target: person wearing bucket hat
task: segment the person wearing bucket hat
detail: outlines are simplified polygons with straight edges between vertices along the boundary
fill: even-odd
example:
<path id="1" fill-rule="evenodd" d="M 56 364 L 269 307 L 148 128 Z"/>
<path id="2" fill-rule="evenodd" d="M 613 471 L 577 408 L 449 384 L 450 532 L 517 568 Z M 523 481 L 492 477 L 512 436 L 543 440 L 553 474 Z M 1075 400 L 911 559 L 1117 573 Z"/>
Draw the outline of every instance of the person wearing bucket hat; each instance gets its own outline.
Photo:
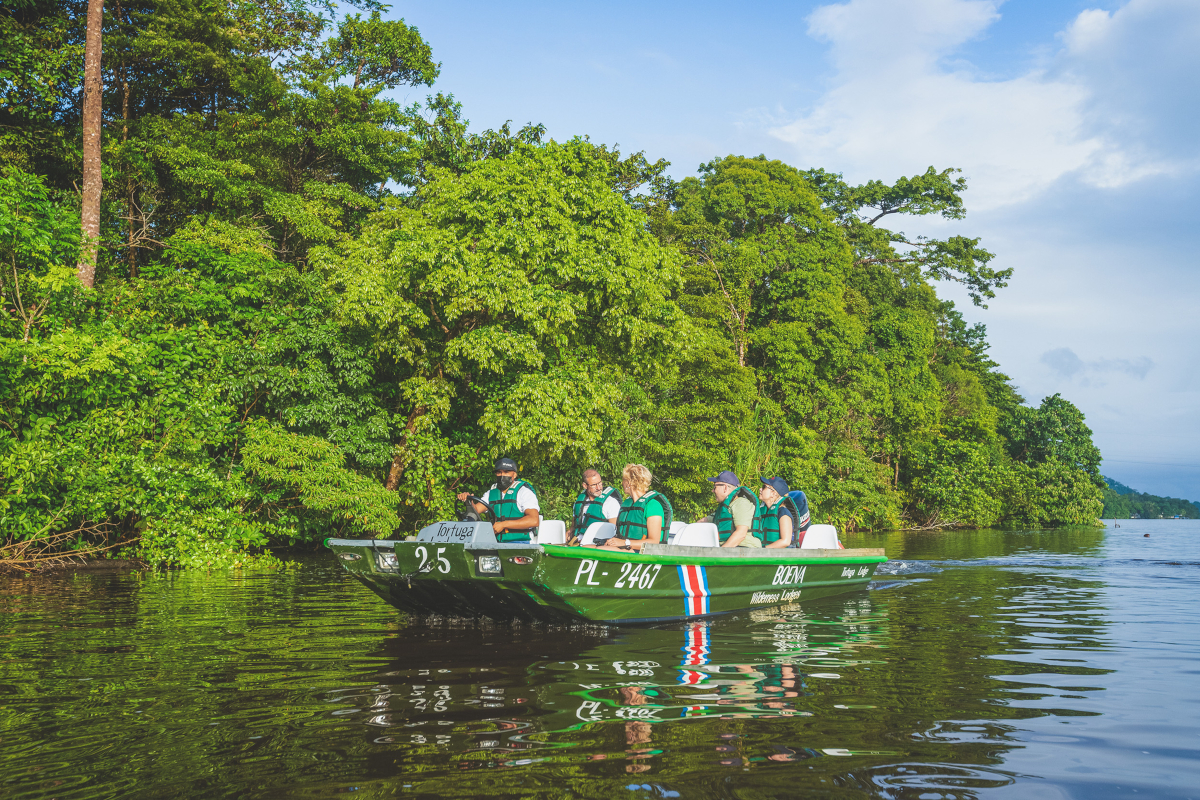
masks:
<path id="1" fill-rule="evenodd" d="M 493 519 L 493 529 L 499 542 L 529 542 L 536 535 L 540 521 L 540 506 L 536 493 L 531 484 L 517 478 L 518 468 L 515 461 L 507 457 L 500 457 L 495 461 L 494 472 L 497 480 L 482 499 L 489 505 Z M 479 514 L 487 514 L 487 509 L 477 503 L 471 503 Z M 459 500 L 465 502 L 470 493 L 464 492 L 458 495 Z"/>
<path id="2" fill-rule="evenodd" d="M 760 501 L 761 527 L 765 548 L 784 548 L 791 547 L 798 528 L 799 512 L 790 496 L 788 484 L 781 477 L 767 478 L 759 478 L 762 485 L 759 496 Z"/>
<path id="3" fill-rule="evenodd" d="M 762 547 L 761 534 L 756 523 L 758 514 L 758 498 L 746 487 L 742 486 L 735 472 L 727 470 L 707 480 L 713 484 L 713 493 L 718 502 L 717 508 L 712 515 L 705 517 L 702 521 L 716 523 L 718 530 L 719 541 L 721 547 Z"/>

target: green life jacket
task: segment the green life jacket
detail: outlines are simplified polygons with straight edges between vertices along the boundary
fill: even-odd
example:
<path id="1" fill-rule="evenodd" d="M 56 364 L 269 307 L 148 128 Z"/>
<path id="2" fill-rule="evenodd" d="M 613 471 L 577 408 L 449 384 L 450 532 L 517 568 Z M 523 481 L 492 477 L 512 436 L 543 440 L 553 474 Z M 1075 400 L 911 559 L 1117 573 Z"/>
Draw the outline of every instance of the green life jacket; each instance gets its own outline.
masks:
<path id="1" fill-rule="evenodd" d="M 536 491 L 532 485 L 523 480 L 517 479 L 507 490 L 502 492 L 498 487 L 491 488 L 483 499 L 492 507 L 493 522 L 497 522 L 520 519 L 524 516 L 524 512 L 520 511 L 517 505 L 517 495 L 520 489 L 527 486 L 536 495 Z M 538 530 L 536 526 L 531 529 L 506 531 L 497 535 L 497 541 L 502 542 L 530 542 L 536 535 Z"/>
<path id="2" fill-rule="evenodd" d="M 631 496 L 623 501 L 616 525 L 616 537 L 638 540 L 645 538 L 648 532 L 645 510 L 646 505 L 649 500 L 657 500 L 663 507 L 665 516 L 660 536 L 663 541 L 669 532 L 673 518 L 673 510 L 670 503 L 663 494 L 650 490 L 635 501 Z"/>
<path id="3" fill-rule="evenodd" d="M 603 513 L 603 507 L 607 499 L 615 495 L 620 501 L 620 496 L 612 486 L 603 490 L 595 499 L 588 499 L 585 491 L 580 492 L 574 504 L 572 518 L 574 522 L 575 535 L 580 536 L 586 531 L 591 524 L 598 522 L 608 522 Z"/>
<path id="4" fill-rule="evenodd" d="M 760 505 L 758 499 L 751 490 L 744 486 L 740 486 L 723 500 L 713 515 L 713 521 L 717 526 L 720 544 L 724 544 L 735 530 L 734 520 L 730 507 L 732 503 L 738 496 L 742 496 L 754 503 L 755 513 L 749 533 L 757 538 L 762 539 Z"/>
<path id="5" fill-rule="evenodd" d="M 780 537 L 779 515 L 781 507 L 786 505 L 793 515 L 793 528 L 791 540 L 789 547 L 795 547 L 799 534 L 798 528 L 800 515 L 796 503 L 789 497 L 785 496 L 769 508 L 764 504 L 760 504 L 762 538 L 765 545 L 778 541 Z"/>

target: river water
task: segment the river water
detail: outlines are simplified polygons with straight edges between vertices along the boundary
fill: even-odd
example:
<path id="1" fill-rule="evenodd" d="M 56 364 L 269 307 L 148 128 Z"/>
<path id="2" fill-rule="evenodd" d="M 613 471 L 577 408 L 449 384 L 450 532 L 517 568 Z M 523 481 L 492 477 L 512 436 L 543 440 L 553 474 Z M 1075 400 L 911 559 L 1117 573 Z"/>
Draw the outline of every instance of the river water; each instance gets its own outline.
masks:
<path id="1" fill-rule="evenodd" d="M 649 629 L 507 627 L 452 620 L 413 626 L 342 571 L 331 557 L 309 557 L 284 572 L 83 574 L 31 579 L 0 578 L 0 798 L 326 797 L 349 792 L 364 797 L 579 797 L 644 799 L 669 797 L 1200 798 L 1200 521 L 1124 521 L 1106 530 L 861 535 L 846 545 L 886 547 L 889 558 L 868 590 L 784 609 L 698 624 Z"/>

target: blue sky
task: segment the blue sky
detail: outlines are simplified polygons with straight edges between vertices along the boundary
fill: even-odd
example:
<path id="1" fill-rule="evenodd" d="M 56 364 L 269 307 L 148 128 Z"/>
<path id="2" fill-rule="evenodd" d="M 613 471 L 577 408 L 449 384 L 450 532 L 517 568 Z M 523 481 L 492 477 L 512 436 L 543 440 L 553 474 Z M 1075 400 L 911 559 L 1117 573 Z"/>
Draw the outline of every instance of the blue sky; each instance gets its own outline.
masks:
<path id="1" fill-rule="evenodd" d="M 970 183 L 965 221 L 902 221 L 907 233 L 978 235 L 1015 277 L 986 310 L 974 308 L 956 286 L 942 287 L 971 320 L 987 324 L 994 355 L 1031 403 L 1058 391 L 1082 408 L 1105 456 L 1104 473 L 1140 490 L 1200 499 L 1200 216 L 1200 0 L 1077 2 L 1073 0 L 851 0 L 839 3 L 494 3 L 442 0 L 396 4 L 391 13 L 418 27 L 444 66 L 434 90 L 455 94 L 475 128 L 541 121 L 556 140 L 578 135 L 671 161 L 677 179 L 717 155 L 762 153 L 802 168 L 821 166 L 857 182 L 919 173 L 929 166 L 962 168 Z M 419 101 L 424 87 L 403 95 Z"/>

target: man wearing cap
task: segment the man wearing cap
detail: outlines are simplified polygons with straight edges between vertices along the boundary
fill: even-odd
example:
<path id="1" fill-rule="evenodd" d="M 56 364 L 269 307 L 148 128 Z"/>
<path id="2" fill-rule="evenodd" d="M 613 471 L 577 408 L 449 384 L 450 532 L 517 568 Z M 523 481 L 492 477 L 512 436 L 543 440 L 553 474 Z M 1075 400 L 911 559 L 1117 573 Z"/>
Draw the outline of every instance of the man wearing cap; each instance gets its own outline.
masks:
<path id="1" fill-rule="evenodd" d="M 719 538 L 722 547 L 762 547 L 761 533 L 755 524 L 758 507 L 758 498 L 747 488 L 742 486 L 736 474 L 727 470 L 708 480 L 713 483 L 713 492 L 719 504 L 715 512 L 701 521 L 712 522 L 717 525 Z"/>
<path id="2" fill-rule="evenodd" d="M 536 535 L 540 521 L 540 508 L 537 496 L 531 485 L 517 478 L 517 465 L 511 458 L 501 457 L 496 460 L 494 470 L 497 480 L 482 499 L 490 506 L 493 519 L 493 528 L 499 542 L 528 542 Z M 474 509 L 481 514 L 487 513 L 487 509 L 473 502 Z M 459 500 L 465 502 L 470 493 L 463 492 L 458 495 Z"/>
<path id="3" fill-rule="evenodd" d="M 759 479 L 763 485 L 759 493 L 761 522 L 760 526 L 763 536 L 763 540 L 765 548 L 783 548 L 792 547 L 793 536 L 797 530 L 797 522 L 799 512 L 789 494 L 788 484 L 780 477 Z"/>

